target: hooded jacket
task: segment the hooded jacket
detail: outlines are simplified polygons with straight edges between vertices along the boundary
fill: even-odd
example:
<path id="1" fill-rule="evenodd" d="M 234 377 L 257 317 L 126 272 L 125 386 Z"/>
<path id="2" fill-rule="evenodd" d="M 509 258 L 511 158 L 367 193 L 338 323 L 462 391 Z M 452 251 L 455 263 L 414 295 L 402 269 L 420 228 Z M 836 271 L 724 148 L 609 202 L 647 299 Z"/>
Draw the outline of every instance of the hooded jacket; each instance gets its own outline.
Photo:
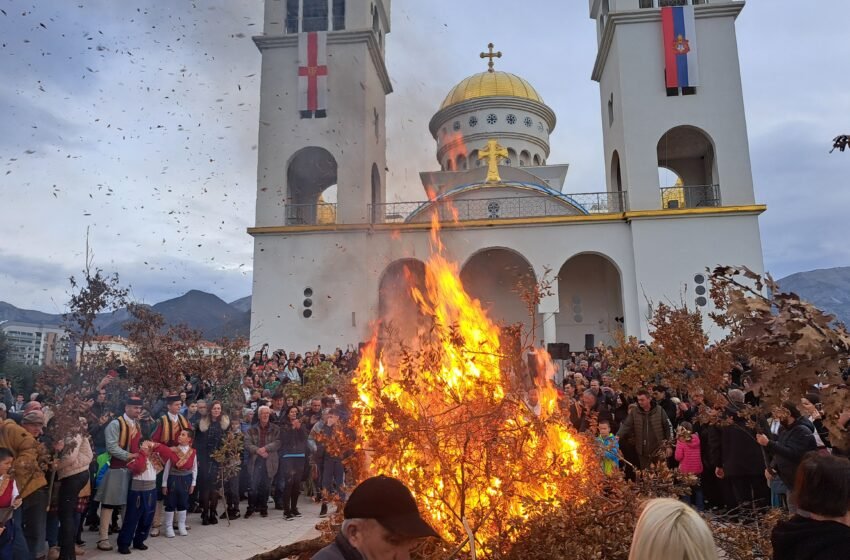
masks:
<path id="1" fill-rule="evenodd" d="M 692 433 L 690 441 L 677 440 L 675 450 L 675 458 L 679 463 L 679 469 L 681 473 L 696 474 L 701 474 L 703 471 L 703 467 L 701 451 L 701 442 L 698 433 Z"/>
<path id="2" fill-rule="evenodd" d="M 778 523 L 772 532 L 771 539 L 774 553 L 773 560 L 850 560 L 850 527 L 836 521 L 818 521 L 802 517 L 796 516 L 789 520 Z"/>

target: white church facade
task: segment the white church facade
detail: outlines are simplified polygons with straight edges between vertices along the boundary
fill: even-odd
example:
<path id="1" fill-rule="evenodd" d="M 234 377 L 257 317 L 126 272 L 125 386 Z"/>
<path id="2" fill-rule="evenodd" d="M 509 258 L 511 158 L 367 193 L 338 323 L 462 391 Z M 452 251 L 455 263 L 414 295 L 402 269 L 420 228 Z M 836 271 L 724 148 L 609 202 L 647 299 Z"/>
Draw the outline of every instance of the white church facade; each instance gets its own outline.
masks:
<path id="1" fill-rule="evenodd" d="M 567 343 L 575 350 L 590 342 L 610 342 L 617 330 L 647 340 L 650 306 L 658 302 L 684 303 L 707 314 L 712 310 L 706 269 L 719 265 L 745 265 L 757 272 L 764 271 L 758 217 L 765 209 L 754 195 L 734 21 L 745 6 L 740 0 L 589 0 L 590 15 L 598 29 L 598 49 L 592 77 L 599 85 L 607 184 L 591 192 L 570 185 L 567 164 L 549 161 L 550 137 L 557 125 L 556 115 L 528 80 L 504 71 L 492 46 L 481 57 L 489 59 L 488 68 L 451 88 L 430 122 L 439 169 L 421 173 L 424 193 L 418 202 L 388 202 L 393 186 L 386 184 L 385 98 L 392 90 L 385 63 L 385 37 L 390 31 L 390 0 L 266 0 L 264 34 L 254 38 L 262 56 L 256 223 L 248 232 L 255 238 L 251 345 L 290 349 L 345 347 L 370 338 L 376 318 L 391 318 L 401 330 L 415 327 L 415 306 L 404 298 L 409 278 L 420 278 L 430 251 L 430 220 L 435 211 L 442 222 L 441 237 L 449 256 L 458 263 L 464 285 L 500 322 L 532 324 L 517 287 L 549 279 L 552 287 L 536 308 L 534 342 Z M 669 169 L 679 182 L 660 185 L 659 168 Z M 336 202 L 325 202 L 323 194 L 336 185 Z"/>

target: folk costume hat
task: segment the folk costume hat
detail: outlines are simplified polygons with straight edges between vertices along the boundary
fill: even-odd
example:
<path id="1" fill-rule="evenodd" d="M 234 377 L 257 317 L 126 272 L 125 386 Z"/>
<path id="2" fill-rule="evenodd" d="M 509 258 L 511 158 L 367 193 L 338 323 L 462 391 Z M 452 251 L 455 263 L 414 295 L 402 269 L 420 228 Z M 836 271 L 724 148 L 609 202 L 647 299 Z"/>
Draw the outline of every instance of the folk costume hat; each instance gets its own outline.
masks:
<path id="1" fill-rule="evenodd" d="M 398 535 L 411 538 L 430 537 L 439 537 L 438 533 L 422 519 L 411 492 L 400 480 L 382 475 L 367 479 L 355 488 L 344 507 L 344 519 L 374 519 L 387 529 Z"/>
<path id="2" fill-rule="evenodd" d="M 143 406 L 143 401 L 141 397 L 137 395 L 130 395 L 125 403 L 126 406 Z"/>
<path id="3" fill-rule="evenodd" d="M 171 394 L 166 397 L 166 403 L 181 402 L 183 402 L 178 394 Z"/>

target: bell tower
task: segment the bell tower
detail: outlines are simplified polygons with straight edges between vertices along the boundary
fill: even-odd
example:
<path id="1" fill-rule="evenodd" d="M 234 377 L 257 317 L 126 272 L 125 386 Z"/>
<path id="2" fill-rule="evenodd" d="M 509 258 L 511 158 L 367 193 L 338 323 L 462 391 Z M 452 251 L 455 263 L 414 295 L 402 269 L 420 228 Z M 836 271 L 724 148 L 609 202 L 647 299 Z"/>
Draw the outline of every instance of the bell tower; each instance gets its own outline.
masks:
<path id="1" fill-rule="evenodd" d="M 265 0 L 264 31 L 253 39 L 262 55 L 258 157 L 256 226 L 312 225 L 330 223 L 363 223 L 369 221 L 368 207 L 385 201 L 386 138 L 385 133 L 386 97 L 392 90 L 385 63 L 385 37 L 390 31 L 390 0 Z"/>
<path id="2" fill-rule="evenodd" d="M 735 27 L 735 20 L 746 4 L 738 0 L 590 0 L 590 17 L 597 21 L 598 51 L 592 77 L 600 86 L 601 108 L 608 191 L 626 191 L 629 210 L 648 210 L 746 205 L 755 203 Z"/>

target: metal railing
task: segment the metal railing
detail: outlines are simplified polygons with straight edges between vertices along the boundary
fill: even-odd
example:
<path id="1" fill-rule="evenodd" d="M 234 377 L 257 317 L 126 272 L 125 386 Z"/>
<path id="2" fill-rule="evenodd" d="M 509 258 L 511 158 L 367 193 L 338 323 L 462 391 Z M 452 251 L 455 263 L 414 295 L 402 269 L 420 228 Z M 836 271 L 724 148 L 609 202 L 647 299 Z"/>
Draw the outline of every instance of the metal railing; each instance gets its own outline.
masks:
<path id="1" fill-rule="evenodd" d="M 501 197 L 438 201 L 397 202 L 369 205 L 369 215 L 374 223 L 426 222 L 430 220 L 436 211 L 440 221 L 494 220 L 516 218 L 620 213 L 625 211 L 625 191 L 611 192 L 565 194 L 559 197 L 545 196 Z"/>
<path id="2" fill-rule="evenodd" d="M 325 225 L 337 223 L 337 203 L 295 204 L 287 203 L 285 206 L 285 225 Z"/>
<path id="3" fill-rule="evenodd" d="M 652 8 L 676 6 L 699 5 L 709 4 L 711 0 L 640 0 L 639 7 L 642 8 Z"/>
<path id="4" fill-rule="evenodd" d="M 669 209 L 692 208 L 707 207 L 718 207 L 722 205 L 721 200 L 720 187 L 716 184 L 710 185 L 692 185 L 661 188 L 661 193 L 662 209 Z"/>

